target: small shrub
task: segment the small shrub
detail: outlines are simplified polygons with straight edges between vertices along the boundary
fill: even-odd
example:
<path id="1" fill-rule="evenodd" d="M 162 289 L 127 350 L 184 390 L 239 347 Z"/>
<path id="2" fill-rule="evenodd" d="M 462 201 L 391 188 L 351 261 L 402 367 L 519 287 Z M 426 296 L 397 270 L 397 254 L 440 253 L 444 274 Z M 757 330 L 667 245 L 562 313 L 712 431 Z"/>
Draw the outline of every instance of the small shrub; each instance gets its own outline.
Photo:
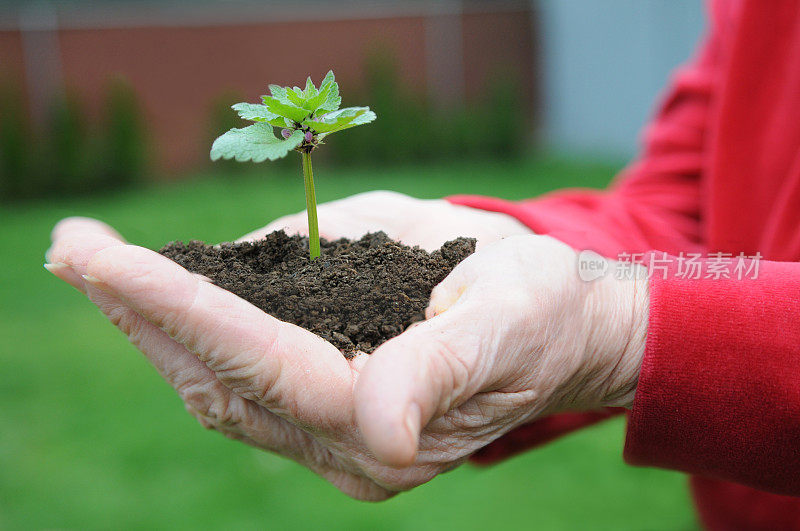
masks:
<path id="1" fill-rule="evenodd" d="M 69 92 L 56 96 L 49 107 L 45 124 L 38 128 L 33 128 L 25 116 L 23 99 L 18 90 L 4 89 L 0 93 L 0 199 L 9 200 L 56 195 L 89 193 L 129 185 L 141 180 L 147 170 L 146 137 L 139 107 L 132 87 L 120 80 L 116 80 L 108 87 L 102 121 L 92 129 L 88 123 L 80 101 Z"/>
<path id="2" fill-rule="evenodd" d="M 416 161 L 471 157 L 516 157 L 524 152 L 528 139 L 529 120 L 515 76 L 499 72 L 488 79 L 484 96 L 460 106 L 437 110 L 426 97 L 414 94 L 401 80 L 396 62 L 390 52 L 382 51 L 371 56 L 366 63 L 366 96 L 362 97 L 382 118 L 369 130 L 355 131 L 349 136 L 331 140 L 337 145 L 333 152 L 337 161 L 354 161 L 370 164 L 399 164 Z"/>
<path id="3" fill-rule="evenodd" d="M 31 159 L 29 150 L 31 143 L 30 133 L 21 103 L 22 99 L 17 87 L 5 86 L 0 89 L 0 199 L 19 197 L 22 193 L 26 176 L 30 170 Z"/>
<path id="4" fill-rule="evenodd" d="M 84 192 L 92 188 L 93 176 L 90 171 L 91 165 L 90 144 L 83 111 L 78 100 L 70 94 L 56 97 L 51 106 L 43 144 L 40 148 L 39 165 L 34 168 L 30 177 L 31 191 L 29 195 L 66 194 Z"/>
<path id="5" fill-rule="evenodd" d="M 147 166 L 147 146 L 141 112 L 134 90 L 127 82 L 117 79 L 110 84 L 107 91 L 104 116 L 99 142 L 96 171 L 94 175 L 96 188 L 103 189 L 134 184 L 143 179 Z"/>

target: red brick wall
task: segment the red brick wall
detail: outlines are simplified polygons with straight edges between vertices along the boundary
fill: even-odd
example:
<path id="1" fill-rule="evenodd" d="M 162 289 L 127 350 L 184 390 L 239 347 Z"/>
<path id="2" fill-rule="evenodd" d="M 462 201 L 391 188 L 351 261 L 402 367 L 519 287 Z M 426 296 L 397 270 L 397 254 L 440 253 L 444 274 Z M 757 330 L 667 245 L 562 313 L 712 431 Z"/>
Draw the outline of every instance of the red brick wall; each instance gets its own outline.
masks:
<path id="1" fill-rule="evenodd" d="M 198 166 L 208 160 L 209 104 L 223 92 L 234 90 L 253 102 L 266 92 L 266 83 L 301 84 L 309 72 L 317 81 L 331 68 L 335 71 L 345 94 L 345 104 L 359 104 L 347 99 L 347 89 L 358 89 L 364 82 L 364 61 L 378 45 L 393 48 L 403 81 L 415 90 L 426 91 L 425 18 L 408 16 L 394 18 L 177 27 L 126 27 L 110 29 L 63 29 L 58 32 L 65 85 L 79 95 L 92 116 L 98 116 L 108 80 L 117 74 L 126 78 L 136 89 L 161 168 L 171 173 Z M 465 81 L 468 97 L 482 92 L 487 76 L 507 68 L 515 68 L 527 96 L 533 96 L 533 55 L 529 12 L 469 13 L 463 15 Z M 0 75 L 24 77 L 19 33 L 0 30 Z"/>

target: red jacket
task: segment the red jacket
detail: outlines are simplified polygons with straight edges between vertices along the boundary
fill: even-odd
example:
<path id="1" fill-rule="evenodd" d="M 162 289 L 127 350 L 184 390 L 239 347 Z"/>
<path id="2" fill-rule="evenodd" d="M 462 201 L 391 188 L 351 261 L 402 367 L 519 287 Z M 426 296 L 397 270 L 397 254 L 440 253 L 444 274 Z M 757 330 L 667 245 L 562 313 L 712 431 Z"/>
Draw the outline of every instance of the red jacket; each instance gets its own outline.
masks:
<path id="1" fill-rule="evenodd" d="M 518 203 L 483 197 L 461 196 L 450 199 L 457 203 L 513 215 L 538 233 L 550 234 L 580 249 L 592 249 L 608 256 L 656 250 L 674 254 L 699 252 L 762 255 L 756 278 L 677 278 L 675 260 L 670 275 L 652 274 L 650 318 L 646 349 L 635 399 L 628 423 L 624 457 L 630 464 L 675 469 L 693 474 L 692 487 L 703 524 L 710 529 L 800 529 L 800 262 L 800 0 L 719 0 L 711 2 L 711 30 L 696 59 L 678 71 L 656 117 L 646 129 L 643 153 L 606 191 L 562 191 Z M 475 460 L 486 462 L 501 459 L 614 413 L 557 415 L 516 429 L 477 454 Z"/>

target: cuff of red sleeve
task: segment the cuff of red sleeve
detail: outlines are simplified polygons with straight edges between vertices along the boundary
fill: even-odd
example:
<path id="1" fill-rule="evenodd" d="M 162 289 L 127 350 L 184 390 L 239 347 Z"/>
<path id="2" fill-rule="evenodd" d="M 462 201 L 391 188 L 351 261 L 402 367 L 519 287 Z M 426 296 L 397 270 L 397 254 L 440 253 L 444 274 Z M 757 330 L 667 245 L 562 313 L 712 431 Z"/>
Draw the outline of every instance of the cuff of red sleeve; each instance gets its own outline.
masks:
<path id="1" fill-rule="evenodd" d="M 513 217 L 538 234 L 548 234 L 574 246 L 582 243 L 587 239 L 585 231 L 566 229 L 567 222 L 559 217 L 564 209 L 556 210 L 552 213 L 547 207 L 547 200 L 542 198 L 526 201 L 511 201 L 493 197 L 474 195 L 456 195 L 445 198 L 451 203 L 483 210 L 505 214 Z"/>
<path id="2" fill-rule="evenodd" d="M 677 259 L 666 270 L 655 273 L 651 268 L 649 327 L 644 357 L 632 411 L 629 418 L 624 456 L 628 464 L 672 469 L 742 483 L 771 492 L 800 495 L 800 453 L 797 449 L 800 438 L 800 335 L 797 331 L 800 285 L 797 264 L 760 262 L 759 278 L 686 280 L 676 277 Z"/>
<path id="3" fill-rule="evenodd" d="M 575 191 L 563 191 L 551 193 L 536 199 L 524 201 L 510 201 L 486 196 L 468 195 L 458 195 L 445 198 L 451 203 L 488 211 L 502 213 L 513 217 L 537 234 L 550 236 L 578 250 L 592 250 L 606 256 L 611 256 L 619 251 L 619 243 L 609 231 L 600 230 L 590 207 L 602 200 L 597 191 L 588 191 L 575 195 Z"/>

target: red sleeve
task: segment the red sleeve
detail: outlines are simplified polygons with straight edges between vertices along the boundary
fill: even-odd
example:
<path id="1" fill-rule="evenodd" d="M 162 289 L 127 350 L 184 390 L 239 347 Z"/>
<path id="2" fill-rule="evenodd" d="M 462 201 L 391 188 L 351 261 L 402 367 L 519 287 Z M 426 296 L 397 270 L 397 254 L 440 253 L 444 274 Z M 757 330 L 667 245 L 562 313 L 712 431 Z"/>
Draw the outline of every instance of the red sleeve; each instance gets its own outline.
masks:
<path id="1" fill-rule="evenodd" d="M 736 274 L 731 278 L 687 280 L 674 277 L 677 262 L 672 260 L 669 275 L 651 270 L 649 327 L 644 359 L 627 433 L 625 457 L 630 464 L 668 468 L 743 484 L 774 493 L 800 497 L 800 264 L 759 261 L 755 280 L 752 272 L 740 280 Z"/>
<path id="2" fill-rule="evenodd" d="M 702 250 L 703 234 L 700 221 L 701 201 L 700 178 L 704 164 L 707 123 L 717 78 L 720 47 L 718 33 L 714 29 L 693 62 L 676 71 L 669 89 L 657 114 L 645 131 L 643 151 L 639 159 L 622 172 L 608 190 L 570 190 L 558 191 L 539 198 L 518 202 L 480 196 L 456 196 L 448 199 L 454 203 L 512 215 L 538 234 L 548 234 L 578 249 L 590 249 L 607 256 L 615 256 L 623 250 L 630 253 L 658 249 L 675 253 Z M 537 421 L 516 429 L 475 454 L 473 461 L 486 463 L 543 443 L 579 428 L 602 420 L 622 410 L 609 410 L 595 413 L 561 415 Z"/>
<path id="3" fill-rule="evenodd" d="M 448 199 L 454 203 L 511 215 L 539 234 L 548 234 L 578 249 L 591 249 L 607 256 L 615 256 L 622 250 L 639 253 L 654 249 L 673 252 L 698 250 L 702 248 L 703 235 L 700 220 L 701 200 L 700 177 L 704 166 L 707 120 L 717 76 L 716 62 L 717 46 L 712 38 L 694 62 L 676 71 L 670 89 L 656 117 L 645 129 L 643 154 L 620 174 L 608 190 L 561 190 L 534 199 L 517 202 L 481 196 L 453 196 Z"/>

